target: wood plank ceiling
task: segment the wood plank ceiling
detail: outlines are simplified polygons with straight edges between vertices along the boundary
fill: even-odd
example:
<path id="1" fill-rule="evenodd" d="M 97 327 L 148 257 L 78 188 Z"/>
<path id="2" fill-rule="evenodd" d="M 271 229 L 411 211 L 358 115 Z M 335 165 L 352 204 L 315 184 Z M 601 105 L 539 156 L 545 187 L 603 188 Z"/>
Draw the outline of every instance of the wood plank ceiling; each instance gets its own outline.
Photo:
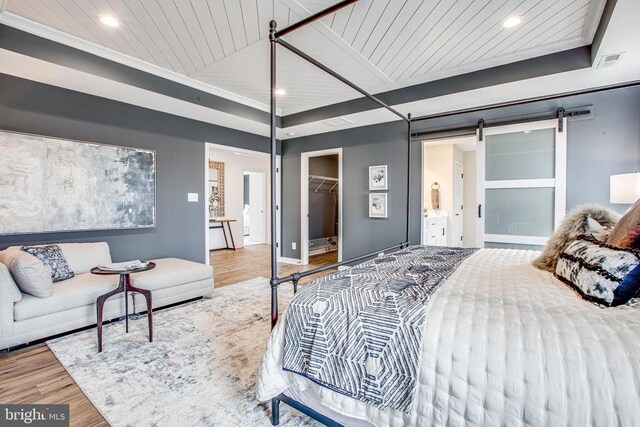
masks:
<path id="1" fill-rule="evenodd" d="M 590 44 L 604 6 L 604 0 L 361 0 L 356 4 L 287 37 L 290 42 L 370 91 L 378 92 Z M 282 28 L 338 0 L 8 0 L 6 13 L 16 15 L 86 41 L 89 50 L 105 48 L 262 103 L 268 104 L 268 52 L 266 39 L 269 20 L 275 19 Z M 279 49 L 278 84 L 288 92 L 277 101 L 284 115 L 357 97 L 356 93 L 297 58 Z M 99 21 L 104 14 L 116 17 L 122 23 L 116 28 L 109 28 Z M 515 28 L 503 28 L 502 21 L 512 15 L 520 16 L 523 22 Z"/>

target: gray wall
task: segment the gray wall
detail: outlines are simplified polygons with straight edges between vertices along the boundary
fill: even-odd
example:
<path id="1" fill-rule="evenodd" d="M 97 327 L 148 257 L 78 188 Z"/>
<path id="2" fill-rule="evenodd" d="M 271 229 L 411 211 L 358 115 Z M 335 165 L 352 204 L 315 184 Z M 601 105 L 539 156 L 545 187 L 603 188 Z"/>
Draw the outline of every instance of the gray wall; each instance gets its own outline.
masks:
<path id="1" fill-rule="evenodd" d="M 401 122 L 387 123 L 283 141 L 283 255 L 299 259 L 300 251 L 291 249 L 291 242 L 296 242 L 299 250 L 300 234 L 300 152 L 343 147 L 344 193 L 343 216 L 343 258 L 348 259 L 404 240 L 404 229 L 406 222 L 406 125 Z M 622 213 L 627 210 L 627 205 L 609 205 L 609 176 L 613 174 L 640 171 L 640 88 L 636 87 L 564 98 L 556 100 L 438 119 L 414 124 L 415 130 L 443 129 L 476 123 L 481 118 L 487 121 L 509 118 L 529 117 L 550 113 L 562 106 L 567 109 L 594 104 L 595 112 L 593 119 L 571 121 L 568 126 L 567 209 L 583 203 L 598 203 Z M 368 165 L 388 164 L 390 184 L 389 195 L 389 219 L 368 219 L 367 204 L 368 185 L 367 181 Z M 414 142 L 412 147 L 411 242 L 419 243 L 420 215 L 421 150 L 419 142 Z"/>
<path id="2" fill-rule="evenodd" d="M 343 147 L 343 259 L 347 259 L 400 243 L 405 240 L 406 214 L 407 126 L 403 121 L 387 124 L 371 126 L 283 141 L 283 193 L 282 197 L 283 233 L 283 256 L 295 258 L 300 258 L 300 153 L 338 147 Z M 389 219 L 372 219 L 368 217 L 368 166 L 387 163 L 389 174 L 388 206 Z M 412 211 L 417 213 L 411 220 L 412 241 L 419 242 L 420 168 L 420 143 L 413 143 L 412 151 L 413 158 L 418 159 L 412 170 L 413 183 L 416 187 L 412 194 Z M 297 249 L 292 251 L 291 242 L 296 242 Z"/>
<path id="3" fill-rule="evenodd" d="M 568 209 L 580 204 L 595 202 L 608 207 L 620 213 L 624 213 L 631 206 L 609 203 L 609 176 L 616 174 L 640 171 L 640 87 L 618 91 L 598 94 L 592 96 L 595 107 L 595 120 L 578 121 L 570 123 L 568 127 L 567 201 Z"/>
<path id="4" fill-rule="evenodd" d="M 13 244 L 35 244 L 57 242 L 107 241 L 110 245 L 113 258 L 117 261 L 139 258 L 178 257 L 201 262 L 205 261 L 205 210 L 204 205 L 205 141 L 266 152 L 269 147 L 267 138 L 262 137 L 96 97 L 0 74 L 0 129 L 116 145 L 153 149 L 157 151 L 157 227 L 153 229 L 55 233 L 12 236 L 0 236 L 0 249 Z M 199 203 L 187 203 L 187 192 L 199 192 Z"/>

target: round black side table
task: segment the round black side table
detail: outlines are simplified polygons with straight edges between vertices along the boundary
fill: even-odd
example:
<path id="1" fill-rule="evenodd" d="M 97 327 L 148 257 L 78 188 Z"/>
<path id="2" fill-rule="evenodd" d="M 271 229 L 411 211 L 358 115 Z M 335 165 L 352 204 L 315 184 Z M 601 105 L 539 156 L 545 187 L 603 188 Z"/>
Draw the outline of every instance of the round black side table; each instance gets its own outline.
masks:
<path id="1" fill-rule="evenodd" d="M 134 287 L 130 274 L 151 270 L 157 266 L 154 262 L 149 262 L 146 266 L 138 269 L 128 270 L 102 270 L 97 267 L 91 268 L 91 274 L 102 275 L 113 275 L 117 274 L 120 276 L 118 288 L 98 297 L 97 300 L 97 320 L 98 342 L 98 351 L 102 353 L 102 321 L 104 304 L 108 298 L 123 292 L 125 293 L 125 326 L 127 334 L 128 332 L 128 303 L 127 292 L 136 292 L 141 294 L 145 297 L 147 305 L 147 312 L 149 328 L 149 341 L 153 342 L 152 305 L 152 296 L 150 290 Z"/>

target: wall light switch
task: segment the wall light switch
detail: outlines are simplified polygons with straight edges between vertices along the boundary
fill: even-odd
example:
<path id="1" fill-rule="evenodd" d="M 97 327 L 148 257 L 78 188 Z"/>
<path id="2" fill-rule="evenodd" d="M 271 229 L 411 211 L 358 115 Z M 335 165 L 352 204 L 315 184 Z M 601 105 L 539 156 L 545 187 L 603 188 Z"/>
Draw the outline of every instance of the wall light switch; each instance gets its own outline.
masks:
<path id="1" fill-rule="evenodd" d="M 199 194 L 197 193 L 188 193 L 188 202 L 198 202 L 199 196 L 198 198 Z"/>
<path id="2" fill-rule="evenodd" d="M 292 242 L 291 247 L 292 245 L 292 250 L 296 250 L 296 242 Z"/>

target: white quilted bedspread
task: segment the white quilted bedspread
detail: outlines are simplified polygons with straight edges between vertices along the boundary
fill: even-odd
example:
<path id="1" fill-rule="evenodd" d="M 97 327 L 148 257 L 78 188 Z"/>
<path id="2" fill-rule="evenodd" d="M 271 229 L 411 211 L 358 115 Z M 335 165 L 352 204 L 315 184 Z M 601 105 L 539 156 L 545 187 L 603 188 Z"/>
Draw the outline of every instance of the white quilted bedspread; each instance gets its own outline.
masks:
<path id="1" fill-rule="evenodd" d="M 437 292 L 431 301 L 425 327 L 420 373 L 413 410 L 407 414 L 392 410 L 383 411 L 321 387 L 298 375 L 282 371 L 282 351 L 286 314 L 281 318 L 269 341 L 258 380 L 258 399 L 267 400 L 294 386 L 300 390 L 312 391 L 322 405 L 344 415 L 380 426 L 593 426 L 640 425 L 640 307 L 623 306 L 603 309 L 581 299 L 574 291 L 548 273 L 537 270 L 530 265 L 537 252 L 514 250 L 484 249 L 468 258 Z"/>

